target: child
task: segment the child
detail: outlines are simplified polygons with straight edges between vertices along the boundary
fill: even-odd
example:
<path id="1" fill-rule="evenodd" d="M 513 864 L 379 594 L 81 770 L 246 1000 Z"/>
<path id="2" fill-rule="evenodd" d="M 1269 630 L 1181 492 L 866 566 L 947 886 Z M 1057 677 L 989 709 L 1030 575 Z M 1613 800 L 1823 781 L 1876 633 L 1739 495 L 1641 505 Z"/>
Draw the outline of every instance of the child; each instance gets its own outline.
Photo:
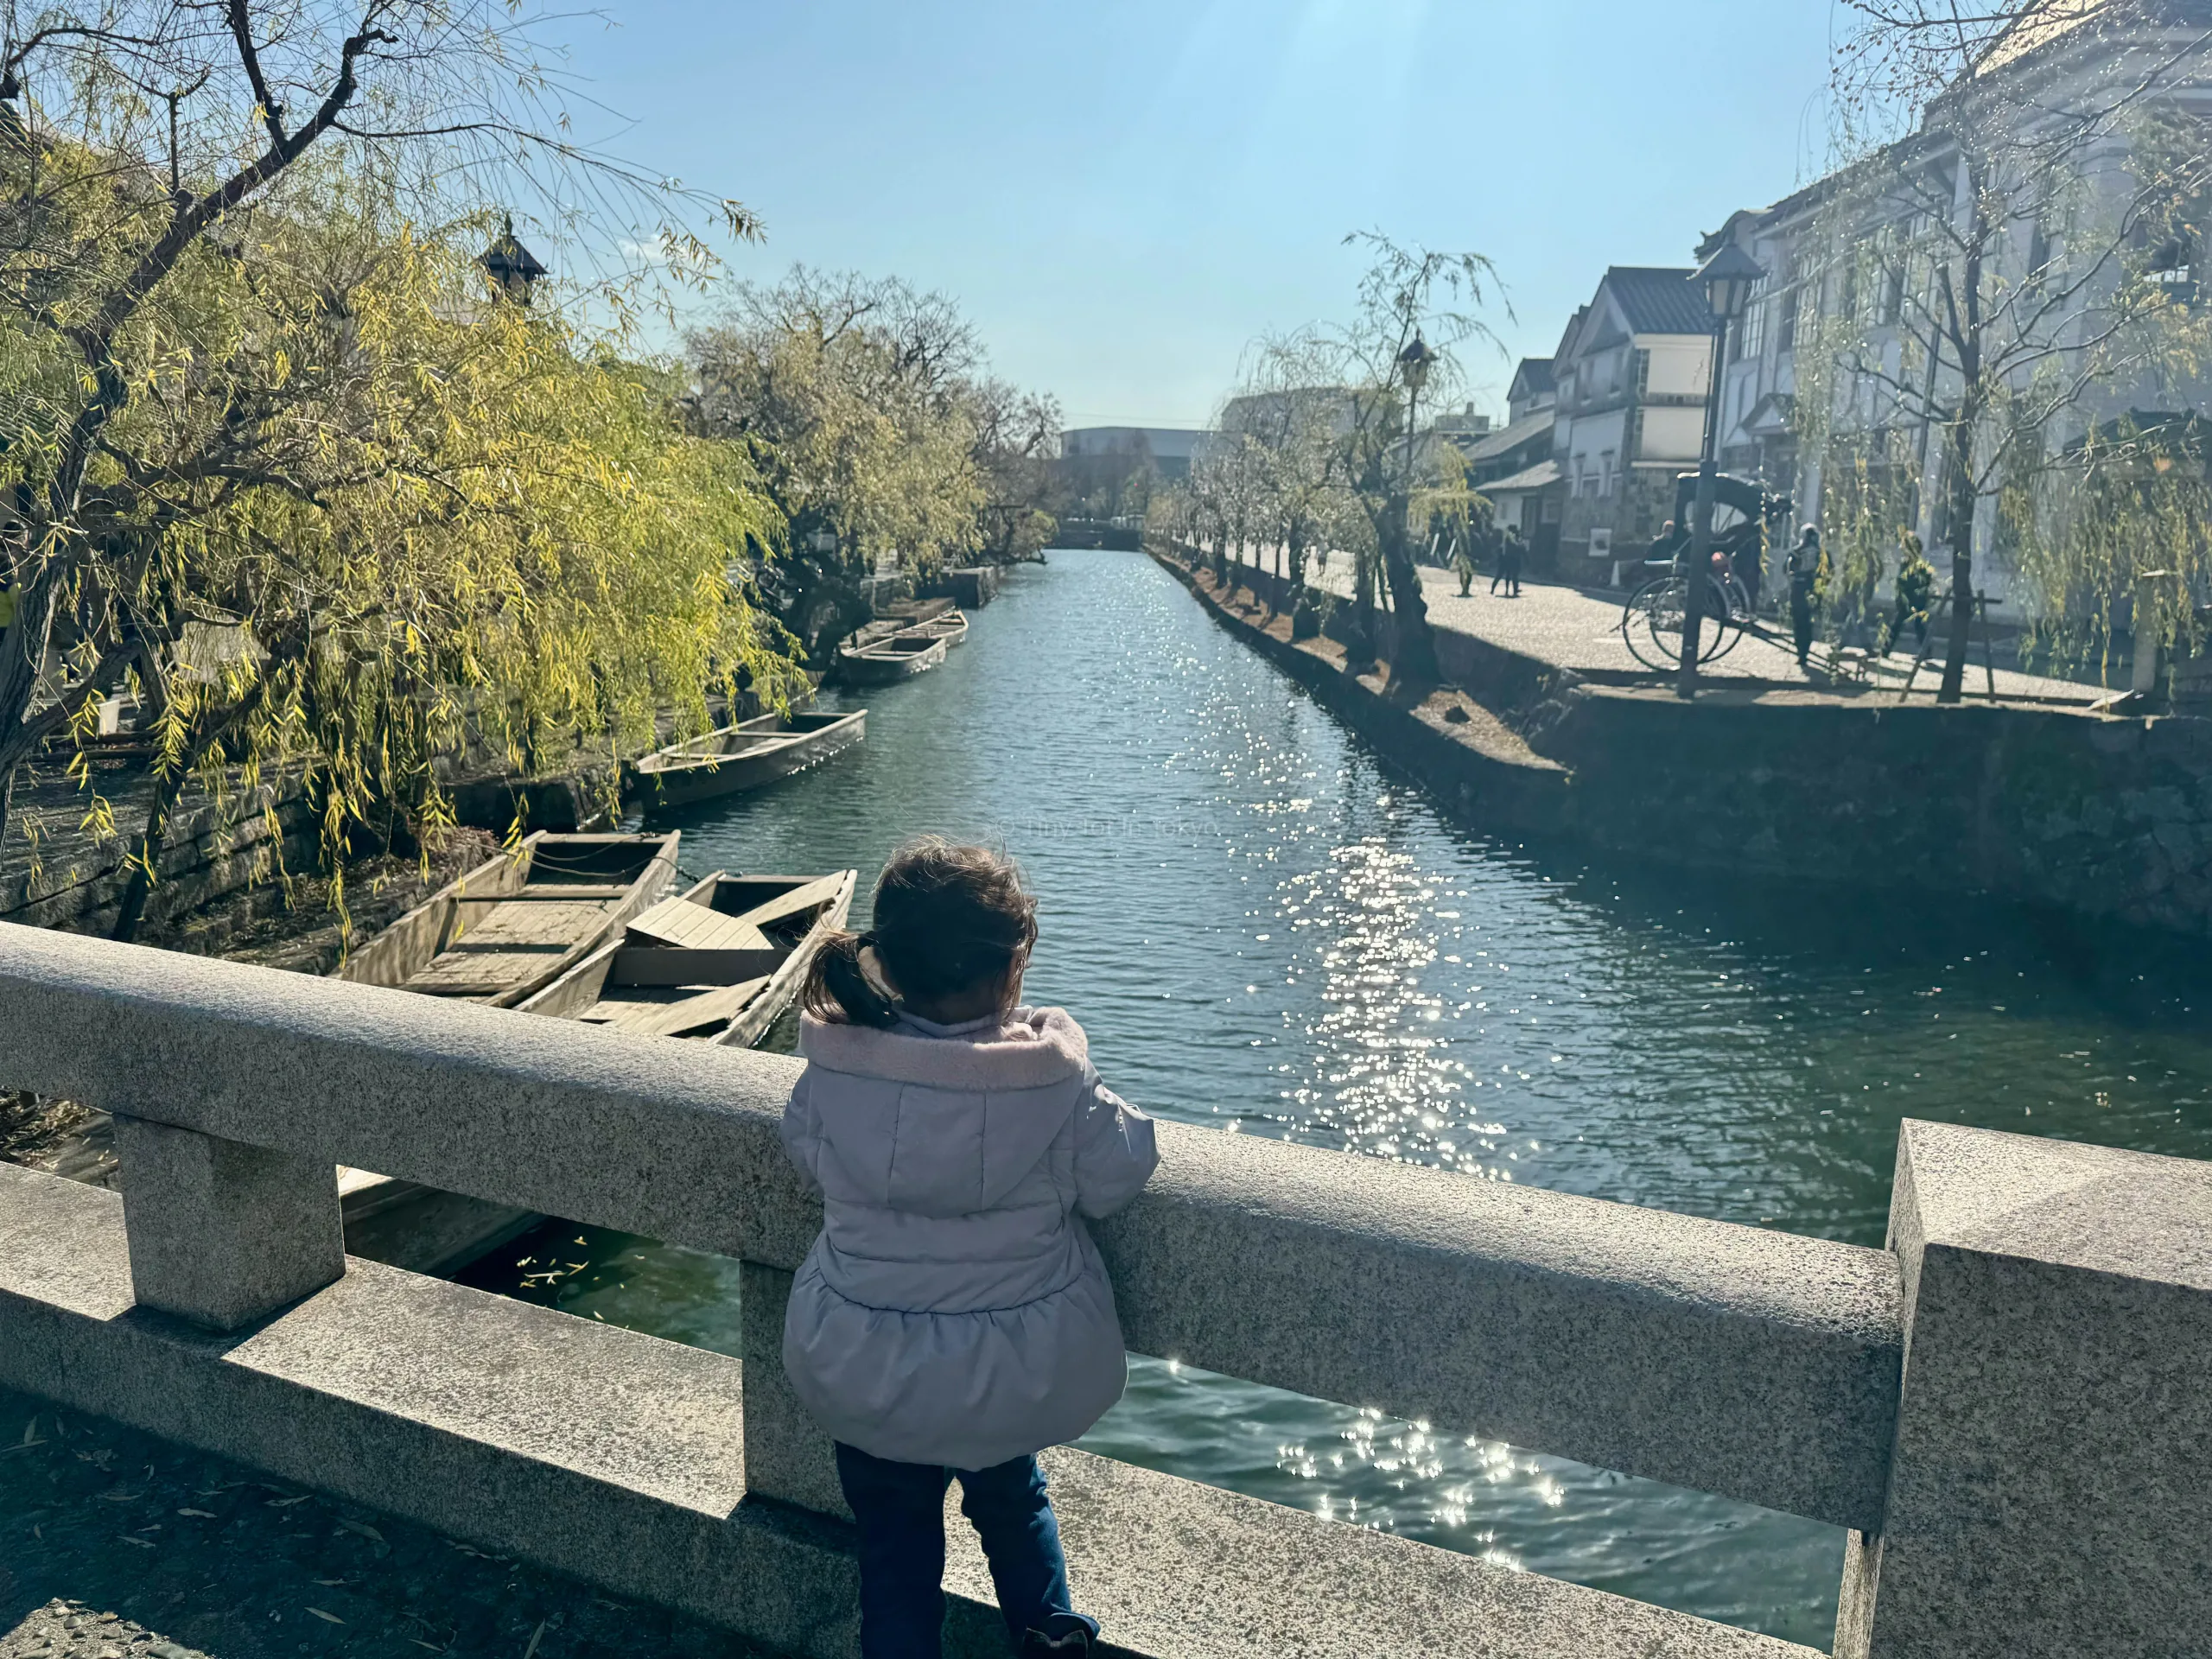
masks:
<path id="1" fill-rule="evenodd" d="M 1022 1656 L 1088 1656 L 1099 1627 L 1073 1609 L 1058 1533 L 1034 1452 L 1084 1433 L 1123 1392 L 1127 1362 L 1109 1283 L 1082 1217 L 1103 1218 L 1133 1200 L 1157 1165 L 1152 1122 L 1107 1090 L 1089 1063 L 1084 1032 L 1063 1010 L 1017 1006 L 1035 931 L 1034 902 L 1010 859 L 928 837 L 896 853 L 878 880 L 871 932 L 834 936 L 815 960 L 804 988 L 800 1050 L 808 1061 L 783 1120 L 785 1148 L 824 1198 L 824 1230 L 797 1274 L 785 1320 L 784 1364 L 802 1401 L 835 1439 L 841 1484 L 859 1526 L 863 1659 L 938 1656 L 943 1617 L 944 1494 L 955 1478 L 988 1558 L 1002 1614 Z"/>

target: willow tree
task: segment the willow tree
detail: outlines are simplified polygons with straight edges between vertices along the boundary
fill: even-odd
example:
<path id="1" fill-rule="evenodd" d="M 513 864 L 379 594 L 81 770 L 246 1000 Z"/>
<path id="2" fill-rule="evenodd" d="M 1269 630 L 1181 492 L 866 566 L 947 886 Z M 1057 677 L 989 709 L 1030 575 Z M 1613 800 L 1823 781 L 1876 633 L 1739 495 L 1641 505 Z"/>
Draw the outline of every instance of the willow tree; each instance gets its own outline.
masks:
<path id="1" fill-rule="evenodd" d="M 337 153 L 348 174 L 434 223 L 449 222 L 478 190 L 496 191 L 570 223 L 597 212 L 696 251 L 682 215 L 707 204 L 575 141 L 533 21 L 497 0 L 62 0 L 27 22 L 10 13 L 0 50 L 0 347 L 16 396 L 0 411 L 0 485 L 9 494 L 0 572 L 0 831 L 17 766 L 45 741 L 111 691 L 144 653 L 133 601 L 163 546 L 189 543 L 189 523 L 264 477 L 247 437 L 298 396 L 289 359 L 273 352 L 250 358 L 264 378 L 200 372 L 189 347 L 222 266 L 238 267 L 257 216 L 286 210 L 315 158 Z M 202 441 L 157 477 L 132 465 L 131 414 L 158 394 L 169 423 Z M 726 224 L 747 229 L 741 209 L 719 203 Z"/>
<path id="2" fill-rule="evenodd" d="M 2138 388 L 2154 397 L 2183 369 L 2193 239 L 2188 205 L 2202 198 L 2212 156 L 2186 99 L 2202 86 L 2212 37 L 2167 0 L 1845 0 L 1849 25 L 1839 37 L 1834 86 L 1847 162 L 1826 187 L 1809 277 L 1821 302 L 1799 330 L 1797 422 L 1810 453 L 1834 452 L 1845 472 L 1881 486 L 1859 493 L 1891 512 L 1887 478 L 1935 479 L 1924 523 L 1932 543 L 1948 545 L 1953 605 L 1940 696 L 1961 696 L 1975 589 L 1976 546 L 2006 531 L 1998 503 L 2112 416 Z M 1877 538 L 1893 541 L 1910 524 L 1878 526 Z"/>
<path id="3" fill-rule="evenodd" d="M 193 773 L 220 789 L 227 766 L 294 767 L 305 774 L 343 901 L 343 855 L 359 828 L 389 842 L 444 821 L 441 760 L 474 752 L 525 768 L 600 745 L 617 753 L 651 744 L 662 710 L 696 728 L 714 687 L 785 702 L 800 683 L 782 632 L 752 604 L 745 575 L 781 528 L 741 451 L 689 434 L 668 378 L 623 365 L 614 340 L 582 336 L 552 311 L 522 306 L 489 286 L 475 259 L 480 225 L 425 238 L 365 210 L 334 180 L 318 212 L 267 213 L 188 287 L 193 317 L 117 427 L 116 454 L 174 515 L 145 532 L 146 572 L 121 603 L 137 637 L 162 643 L 155 800 L 137 845 L 119 931 L 136 928 L 178 791 Z M 206 476 L 209 438 L 164 388 L 181 378 L 285 389 L 251 422 L 251 456 Z"/>
<path id="4" fill-rule="evenodd" d="M 973 332 L 948 302 L 895 280 L 814 272 L 800 267 L 776 285 L 740 284 L 716 320 L 690 332 L 685 351 L 696 382 L 692 404 L 697 431 L 742 445 L 790 530 L 788 553 L 761 569 L 762 586 L 816 662 L 869 614 L 861 581 L 885 564 L 929 574 L 982 548 L 986 498 L 969 380 L 981 361 Z"/>

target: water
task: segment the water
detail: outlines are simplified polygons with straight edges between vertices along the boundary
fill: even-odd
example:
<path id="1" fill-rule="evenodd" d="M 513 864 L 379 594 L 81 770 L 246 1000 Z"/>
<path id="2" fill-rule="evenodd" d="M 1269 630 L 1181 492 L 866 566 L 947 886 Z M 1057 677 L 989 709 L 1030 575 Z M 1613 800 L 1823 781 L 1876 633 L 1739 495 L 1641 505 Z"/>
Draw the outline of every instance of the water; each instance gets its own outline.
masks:
<path id="1" fill-rule="evenodd" d="M 872 694 L 867 745 L 772 791 L 683 817 L 685 868 L 810 873 L 855 865 L 867 882 L 899 838 L 925 830 L 1002 841 L 1027 864 L 1043 903 L 1030 995 L 1073 1009 L 1116 1090 L 1161 1116 L 1876 1246 L 1881 1243 L 1899 1118 L 1907 1115 L 2212 1158 L 2202 951 L 1908 894 L 1753 885 L 1544 855 L 1456 827 L 1271 668 L 1222 632 L 1166 575 L 1135 554 L 1054 553 L 1051 568 L 1019 572 L 942 670 Z M 1128 1396 L 1084 1444 L 1105 1454 L 1825 1648 L 1831 1641 L 1842 1535 L 1796 1518 L 1150 1361 L 1137 1361 Z M 473 1281 L 721 1351 L 737 1351 L 735 1264 L 618 1234 L 548 1229 L 477 1270 Z"/>

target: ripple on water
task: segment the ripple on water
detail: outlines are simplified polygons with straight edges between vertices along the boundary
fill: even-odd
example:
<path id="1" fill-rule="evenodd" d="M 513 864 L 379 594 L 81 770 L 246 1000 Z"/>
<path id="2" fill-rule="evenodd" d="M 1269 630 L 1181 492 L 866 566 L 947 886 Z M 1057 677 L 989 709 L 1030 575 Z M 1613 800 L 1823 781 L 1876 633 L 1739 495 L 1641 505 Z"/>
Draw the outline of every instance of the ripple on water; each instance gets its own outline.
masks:
<path id="1" fill-rule="evenodd" d="M 1160 1116 L 1618 1200 L 1878 1245 L 1900 1118 L 1942 1119 L 2212 1157 L 2199 957 L 2182 948 L 1900 894 L 1802 891 L 1618 865 L 1593 870 L 1457 830 L 1274 671 L 1220 632 L 1162 571 L 1132 554 L 1054 553 L 1050 569 L 1019 572 L 941 671 L 871 695 L 868 743 L 831 765 L 753 797 L 681 817 L 687 870 L 874 871 L 899 839 L 924 829 L 1001 840 L 1028 865 L 1043 904 L 1032 996 L 1071 1007 L 1115 1089 Z M 1842 1539 L 1813 1522 L 1141 1358 L 1127 1397 L 1084 1443 L 1102 1453 L 1826 1648 L 1831 1638 Z M 736 1351 L 734 1264 L 614 1235 L 551 1228 L 477 1269 L 471 1281 L 724 1351 Z"/>

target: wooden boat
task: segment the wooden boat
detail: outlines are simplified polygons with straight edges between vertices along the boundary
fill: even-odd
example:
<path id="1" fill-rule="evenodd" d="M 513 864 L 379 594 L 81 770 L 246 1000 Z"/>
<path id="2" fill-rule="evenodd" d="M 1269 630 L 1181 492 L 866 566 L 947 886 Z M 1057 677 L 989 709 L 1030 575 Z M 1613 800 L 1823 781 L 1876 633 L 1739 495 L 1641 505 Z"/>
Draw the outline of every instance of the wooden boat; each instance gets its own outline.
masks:
<path id="1" fill-rule="evenodd" d="M 919 625 L 913 632 L 927 632 L 944 640 L 949 648 L 956 648 L 963 644 L 969 630 L 969 621 L 964 613 L 952 608 L 931 621 Z"/>
<path id="2" fill-rule="evenodd" d="M 943 664 L 949 646 L 944 639 L 918 629 L 906 630 L 867 645 L 842 647 L 838 658 L 840 674 L 847 683 L 859 685 L 886 683 L 931 670 Z"/>
<path id="3" fill-rule="evenodd" d="M 680 835 L 674 831 L 652 835 L 531 835 L 514 854 L 502 854 L 454 881 L 393 924 L 340 967 L 339 978 L 509 1007 L 542 989 L 603 943 L 611 932 L 658 899 L 674 879 Z"/>
<path id="4" fill-rule="evenodd" d="M 747 791 L 811 766 L 865 740 L 865 709 L 840 714 L 809 713 L 765 715 L 665 747 L 634 763 L 632 780 L 646 807 L 674 806 Z"/>
<path id="5" fill-rule="evenodd" d="M 540 832 L 454 881 L 396 922 L 339 968 L 336 977 L 508 1007 L 543 989 L 658 899 L 674 880 L 680 834 L 570 836 Z M 535 1212 L 363 1170 L 341 1166 L 337 1174 L 348 1253 L 430 1275 L 453 1273 L 538 1224 Z"/>
<path id="6" fill-rule="evenodd" d="M 578 1020 L 620 1030 L 736 1046 L 757 1043 L 792 1001 L 810 963 L 830 932 L 845 925 L 858 874 L 849 869 L 819 877 L 715 874 L 634 918 L 620 934 L 521 1006 L 519 1011 Z"/>

